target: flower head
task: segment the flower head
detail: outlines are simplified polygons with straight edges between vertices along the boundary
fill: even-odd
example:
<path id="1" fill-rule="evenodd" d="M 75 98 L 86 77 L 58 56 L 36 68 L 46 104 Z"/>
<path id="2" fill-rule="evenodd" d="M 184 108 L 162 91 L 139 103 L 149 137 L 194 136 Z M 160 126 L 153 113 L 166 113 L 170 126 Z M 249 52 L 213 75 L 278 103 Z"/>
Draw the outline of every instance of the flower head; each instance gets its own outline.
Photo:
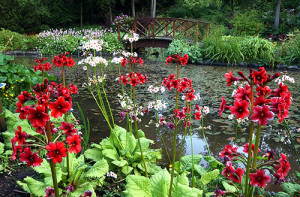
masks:
<path id="1" fill-rule="evenodd" d="M 62 162 L 62 158 L 67 156 L 67 152 L 66 154 L 67 149 L 64 147 L 64 143 L 62 143 L 58 141 L 55 143 L 52 142 L 50 143 L 46 146 L 46 150 L 48 151 L 47 154 L 48 158 L 51 159 L 52 159 L 53 163 L 58 163 L 56 162 L 60 163 Z"/>
<path id="2" fill-rule="evenodd" d="M 265 176 L 265 171 L 261 169 L 258 169 L 256 173 L 251 173 L 249 176 L 251 179 L 250 183 L 251 185 L 263 188 L 267 186 L 265 185 L 270 182 L 271 178 L 270 176 L 266 175 Z"/>
<path id="3" fill-rule="evenodd" d="M 27 166 L 31 166 L 35 167 L 40 166 L 43 161 L 38 155 L 37 153 L 32 153 L 30 148 L 28 147 L 27 146 L 24 150 L 24 152 L 20 154 L 20 161 L 28 163 L 27 164 Z"/>
<path id="4" fill-rule="evenodd" d="M 263 107 L 259 106 L 254 106 L 253 109 L 253 113 L 250 118 L 251 118 L 252 121 L 257 122 L 257 120 L 260 125 L 267 125 L 267 120 L 269 120 L 273 119 L 274 115 L 274 113 L 270 111 L 270 107 L 266 105 L 262 106 Z"/>
<path id="5" fill-rule="evenodd" d="M 80 152 L 81 150 L 81 139 L 79 135 L 77 134 L 76 134 L 72 136 L 68 136 L 66 140 L 67 140 L 67 142 L 70 147 L 69 146 L 69 151 L 70 153 L 74 152 L 76 154 Z"/>
<path id="6" fill-rule="evenodd" d="M 248 102 L 244 100 L 240 102 L 236 100 L 234 103 L 234 106 L 230 107 L 231 114 L 237 115 L 236 116 L 236 118 L 239 119 L 239 118 L 244 119 L 244 118 L 249 116 L 249 112 L 248 108 L 249 106 L 249 102 Z"/>
<path id="7" fill-rule="evenodd" d="M 56 102 L 53 102 L 49 104 L 49 108 L 51 109 L 51 117 L 52 115 L 55 119 L 56 118 L 63 115 L 64 114 L 71 109 L 72 105 L 69 102 L 65 101 L 65 98 L 61 96 L 61 97 L 58 98 Z"/>

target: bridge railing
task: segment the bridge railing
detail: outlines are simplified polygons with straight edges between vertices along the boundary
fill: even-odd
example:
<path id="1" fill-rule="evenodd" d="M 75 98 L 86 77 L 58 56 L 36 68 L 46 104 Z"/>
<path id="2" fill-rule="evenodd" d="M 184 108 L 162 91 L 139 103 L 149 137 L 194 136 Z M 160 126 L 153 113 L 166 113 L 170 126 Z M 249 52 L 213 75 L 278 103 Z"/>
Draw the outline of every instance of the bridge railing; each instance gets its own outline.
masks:
<path id="1" fill-rule="evenodd" d="M 185 37 L 187 39 L 191 39 L 197 41 L 203 37 L 203 33 L 199 30 L 205 30 L 207 35 L 209 32 L 209 23 L 193 20 L 186 19 L 170 18 L 140 18 L 118 24 L 118 31 L 119 39 L 122 40 L 124 36 L 132 30 L 138 34 L 139 34 L 140 38 L 148 39 L 161 38 L 173 38 L 177 36 Z M 130 26 L 130 28 L 126 28 L 126 26 Z"/>

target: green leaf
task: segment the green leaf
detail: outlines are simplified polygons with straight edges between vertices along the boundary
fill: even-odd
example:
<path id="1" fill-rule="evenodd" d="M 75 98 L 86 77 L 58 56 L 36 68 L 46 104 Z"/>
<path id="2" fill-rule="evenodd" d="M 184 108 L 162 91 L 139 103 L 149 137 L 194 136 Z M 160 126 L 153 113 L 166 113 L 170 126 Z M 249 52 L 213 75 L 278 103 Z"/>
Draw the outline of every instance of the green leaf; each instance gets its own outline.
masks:
<path id="1" fill-rule="evenodd" d="M 103 150 L 102 152 L 104 156 L 113 160 L 118 160 L 119 155 L 118 154 L 116 150 L 112 149 L 105 149 L 107 150 Z"/>
<path id="2" fill-rule="evenodd" d="M 203 158 L 209 163 L 211 168 L 214 169 L 221 169 L 225 166 L 223 164 L 218 161 L 213 157 L 209 156 L 204 156 Z"/>
<path id="3" fill-rule="evenodd" d="M 207 170 L 205 170 L 202 166 L 198 165 L 196 165 L 195 164 L 194 169 L 200 176 L 203 176 L 206 172 L 207 174 Z"/>
<path id="4" fill-rule="evenodd" d="M 0 142 L 0 155 L 2 155 L 4 151 L 4 144 Z"/>
<path id="5" fill-rule="evenodd" d="M 27 184 L 29 190 L 31 194 L 33 194 L 37 196 L 43 196 L 45 195 L 45 191 L 47 186 L 42 182 L 36 180 L 31 177 L 26 177 L 24 180 Z"/>
<path id="6" fill-rule="evenodd" d="M 127 164 L 129 163 L 125 160 L 121 159 L 120 161 L 118 160 L 116 160 L 112 161 L 113 164 L 119 167 L 122 167 L 126 165 Z"/>
<path id="7" fill-rule="evenodd" d="M 287 183 L 282 183 L 282 187 L 284 190 L 285 191 L 290 194 L 294 194 L 292 193 L 297 192 L 300 190 L 300 186 L 299 184 Z"/>
<path id="8" fill-rule="evenodd" d="M 104 159 L 103 159 L 99 161 L 94 164 L 86 173 L 86 177 L 95 178 L 99 178 L 103 176 L 108 172 L 109 168 L 107 161 Z"/>
<path id="9" fill-rule="evenodd" d="M 214 180 L 218 177 L 219 173 L 220 173 L 218 169 L 215 169 L 215 170 L 208 172 L 201 177 L 200 182 L 204 185 L 206 185 L 213 180 Z"/>
<path id="10" fill-rule="evenodd" d="M 129 197 L 151 197 L 150 184 L 150 180 L 147 178 L 142 176 L 136 175 L 128 175 L 126 179 L 127 184 L 126 185 L 126 190 L 123 192 Z"/>
<path id="11" fill-rule="evenodd" d="M 290 195 L 284 192 L 279 192 L 275 194 L 275 197 L 290 197 Z"/>
<path id="12" fill-rule="evenodd" d="M 166 169 L 164 169 L 154 175 L 150 178 L 151 192 L 152 196 L 155 197 L 159 197 L 168 196 L 168 193 L 170 185 L 170 175 Z"/>
<path id="13" fill-rule="evenodd" d="M 29 193 L 30 193 L 30 191 L 27 184 L 22 182 L 18 180 L 17 183 L 23 190 Z"/>
<path id="14" fill-rule="evenodd" d="M 300 174 L 297 170 L 295 173 L 295 174 L 298 180 L 300 181 Z"/>
<path id="15" fill-rule="evenodd" d="M 100 149 L 94 148 L 93 148 L 86 150 L 84 153 L 85 158 L 86 158 L 96 162 L 97 161 L 98 161 L 103 158 L 102 151 Z"/>
<path id="16" fill-rule="evenodd" d="M 126 175 L 131 173 L 133 169 L 131 166 L 123 166 L 121 172 L 122 170 L 122 174 L 123 173 Z"/>
<path id="17" fill-rule="evenodd" d="M 233 192 L 233 193 L 237 191 L 236 187 L 235 187 L 231 185 L 225 181 L 222 181 L 222 185 L 223 185 L 226 191 Z"/>
<path id="18" fill-rule="evenodd" d="M 194 162 L 194 167 L 199 164 L 203 156 L 199 154 L 197 155 L 187 155 L 182 157 L 180 161 L 181 161 L 180 164 L 180 172 L 187 171 L 191 170 L 192 169 L 192 165 Z M 179 162 L 176 162 L 174 166 L 178 168 Z"/>

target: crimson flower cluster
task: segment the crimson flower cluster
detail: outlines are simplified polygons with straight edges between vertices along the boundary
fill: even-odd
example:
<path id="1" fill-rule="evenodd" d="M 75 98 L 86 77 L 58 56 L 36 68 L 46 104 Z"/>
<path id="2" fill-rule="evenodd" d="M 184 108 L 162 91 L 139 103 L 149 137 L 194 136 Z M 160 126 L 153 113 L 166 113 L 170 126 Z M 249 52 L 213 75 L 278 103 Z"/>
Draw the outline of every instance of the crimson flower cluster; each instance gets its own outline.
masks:
<path id="1" fill-rule="evenodd" d="M 121 61 L 121 65 L 124 66 L 126 66 L 128 63 L 133 64 L 140 63 L 138 64 L 142 66 L 144 61 L 142 60 L 144 59 L 139 58 L 138 60 L 137 57 L 131 57 L 131 56 L 128 58 L 124 57 Z"/>
<path id="2" fill-rule="evenodd" d="M 127 75 L 119 75 L 119 83 L 124 83 L 122 84 L 127 85 L 127 83 L 128 83 L 134 87 L 140 83 L 141 84 L 145 84 L 147 82 L 147 78 L 146 74 L 136 73 L 132 72 Z"/>
<path id="3" fill-rule="evenodd" d="M 52 62 L 53 62 L 53 66 L 61 67 L 62 66 L 67 66 L 71 68 L 73 67 L 75 63 L 73 59 L 71 57 L 67 57 L 67 55 L 70 53 L 68 52 L 64 53 L 66 54 L 60 54 L 55 56 Z"/>
<path id="4" fill-rule="evenodd" d="M 48 127 L 50 130 L 52 135 L 58 134 L 58 130 L 50 120 L 50 116 L 55 118 L 60 117 L 72 108 L 72 99 L 71 94 L 79 93 L 76 85 L 70 85 L 69 88 L 65 87 L 61 84 L 57 84 L 53 82 L 50 85 L 47 79 L 45 79 L 44 83 L 36 85 L 33 89 L 35 96 L 29 93 L 24 91 L 18 96 L 18 100 L 16 112 L 19 113 L 19 119 L 27 119 L 31 123 L 33 128 L 35 128 L 37 133 L 45 135 Z M 41 143 L 42 140 L 35 136 L 29 135 L 19 126 L 15 131 L 15 137 L 11 139 L 13 150 L 12 158 L 16 160 L 16 156 L 20 151 L 20 161 L 26 162 L 28 166 L 40 166 L 43 160 L 38 155 L 43 146 L 37 146 L 39 147 L 38 151 L 33 153 L 31 148 L 35 146 L 35 142 Z M 69 145 L 69 152 L 79 153 L 81 149 L 81 137 L 77 134 L 77 130 L 73 124 L 65 122 L 63 122 L 59 128 L 66 136 L 66 141 Z M 51 142 L 45 141 L 44 144 L 48 145 L 44 147 L 48 151 L 47 154 L 48 158 L 53 160 L 54 163 L 61 162 L 63 157 L 67 156 L 64 142 Z M 37 104 L 26 105 L 26 101 L 34 100 Z M 49 110 L 52 111 L 49 116 Z M 31 140 L 27 141 L 28 137 Z"/>
<path id="5" fill-rule="evenodd" d="M 263 188 L 271 181 L 271 177 L 265 174 L 265 170 L 259 168 L 264 166 L 264 167 L 268 166 L 273 167 L 267 169 L 273 174 L 276 179 L 275 184 L 280 184 L 285 181 L 285 177 L 290 169 L 290 164 L 287 160 L 286 156 L 283 154 L 281 154 L 281 158 L 278 160 L 273 159 L 275 154 L 273 150 L 268 150 L 266 154 L 263 155 L 263 157 L 268 158 L 268 161 L 264 163 L 259 165 L 257 170 L 249 175 L 250 179 L 251 179 L 250 183 L 251 185 Z M 246 157 L 242 154 L 237 152 L 239 146 L 226 144 L 223 150 L 219 154 L 220 157 L 223 158 L 226 166 L 221 174 L 234 182 L 241 183 L 242 179 L 242 175 L 244 174 L 244 170 L 240 168 L 235 169 L 232 165 L 232 161 L 240 160 L 241 161 L 245 161 Z M 243 146 L 244 147 L 243 152 L 248 154 L 249 147 L 248 143 Z M 252 156 L 253 158 L 254 147 L 252 143 Z M 259 148 L 257 152 L 260 152 Z"/>
<path id="6" fill-rule="evenodd" d="M 188 54 L 183 55 L 185 56 L 180 56 L 183 54 L 179 53 L 181 54 L 177 54 L 166 57 L 166 63 L 168 66 L 170 62 L 171 64 L 174 60 L 175 61 L 179 63 L 180 62 L 182 66 L 185 66 L 188 62 Z"/>
<path id="7" fill-rule="evenodd" d="M 36 59 L 35 62 L 38 63 L 34 65 L 34 71 L 37 72 L 37 70 L 44 71 L 48 71 L 52 68 L 51 67 L 50 63 L 46 62 L 47 63 L 42 63 L 48 59 L 46 58 L 38 58 L 40 59 Z"/>
<path id="8" fill-rule="evenodd" d="M 253 114 L 251 114 L 250 119 L 255 122 L 257 122 L 261 125 L 267 125 L 268 121 L 273 119 L 276 113 L 280 122 L 289 117 L 289 111 L 288 111 L 292 101 L 291 100 L 292 95 L 288 90 L 288 86 L 284 85 L 280 83 L 278 88 L 272 90 L 267 84 L 281 75 L 277 73 L 272 76 L 266 73 L 265 67 L 260 67 L 258 71 L 250 70 L 250 74 L 248 78 L 241 71 L 238 73 L 242 78 L 232 77 L 232 71 L 224 75 L 227 79 L 227 85 L 231 86 L 232 82 L 237 81 L 245 81 L 246 83 L 245 87 L 240 86 L 236 91 L 234 95 L 234 101 L 233 106 L 226 106 L 226 101 L 223 96 L 220 106 L 219 110 L 219 114 L 221 117 L 224 110 L 230 110 L 230 113 L 236 116 L 237 119 L 243 119 L 249 116 L 250 112 L 249 108 L 251 101 L 251 86 L 255 91 L 253 106 Z"/>

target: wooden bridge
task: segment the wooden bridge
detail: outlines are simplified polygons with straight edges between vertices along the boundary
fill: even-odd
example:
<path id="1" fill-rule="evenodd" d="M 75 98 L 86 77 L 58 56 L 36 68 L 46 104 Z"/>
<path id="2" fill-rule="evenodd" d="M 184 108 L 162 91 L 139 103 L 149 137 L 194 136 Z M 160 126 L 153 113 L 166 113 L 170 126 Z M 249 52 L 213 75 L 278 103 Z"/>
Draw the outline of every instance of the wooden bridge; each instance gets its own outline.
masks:
<path id="1" fill-rule="evenodd" d="M 135 33 L 139 34 L 139 40 L 133 44 L 133 48 L 152 47 L 156 47 L 167 48 L 174 38 L 184 38 L 190 41 L 198 42 L 198 40 L 203 38 L 203 35 L 207 35 L 209 32 L 209 23 L 192 20 L 185 19 L 171 18 L 140 18 L 118 24 L 118 32 L 119 40 L 123 41 L 123 37 L 127 34 L 129 35 L 131 30 L 135 32 Z M 131 46 L 128 42 L 126 46 Z"/>

